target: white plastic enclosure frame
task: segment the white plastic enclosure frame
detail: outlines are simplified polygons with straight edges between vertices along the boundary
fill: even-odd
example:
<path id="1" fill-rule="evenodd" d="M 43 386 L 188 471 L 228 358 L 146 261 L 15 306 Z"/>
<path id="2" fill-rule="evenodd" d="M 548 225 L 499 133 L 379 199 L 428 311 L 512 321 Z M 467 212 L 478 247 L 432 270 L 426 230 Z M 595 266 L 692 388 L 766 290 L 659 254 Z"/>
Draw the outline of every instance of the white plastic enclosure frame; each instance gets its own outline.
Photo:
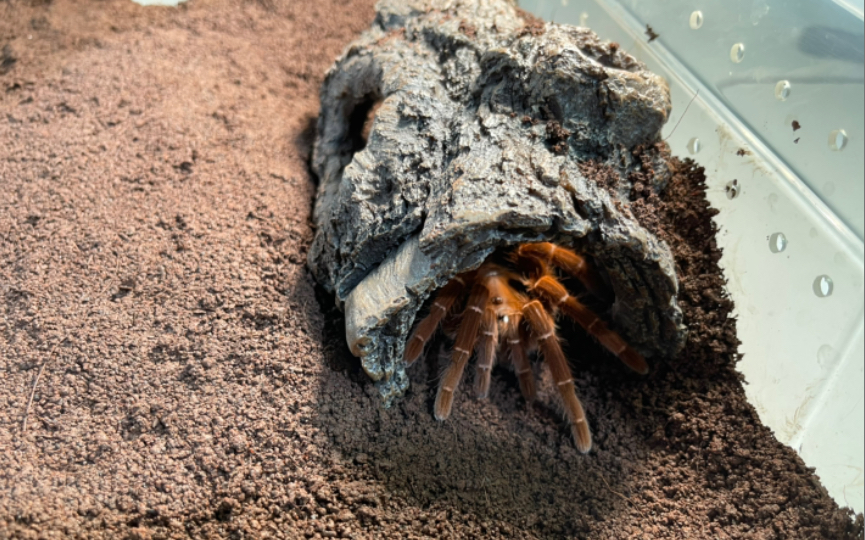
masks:
<path id="1" fill-rule="evenodd" d="M 663 133 L 675 155 L 694 157 L 707 171 L 710 203 L 718 210 L 719 244 L 725 251 L 721 262 L 736 309 L 743 359 L 737 366 L 746 378 L 746 396 L 780 441 L 796 449 L 839 504 L 862 513 L 865 506 L 865 372 L 865 303 L 863 297 L 863 213 L 865 104 L 862 0 L 817 0 L 789 2 L 778 0 L 735 0 L 730 2 L 687 0 L 520 0 L 520 7 L 543 19 L 593 28 L 601 38 L 612 40 L 670 82 L 674 112 Z M 648 42 L 647 23 L 659 37 Z"/>

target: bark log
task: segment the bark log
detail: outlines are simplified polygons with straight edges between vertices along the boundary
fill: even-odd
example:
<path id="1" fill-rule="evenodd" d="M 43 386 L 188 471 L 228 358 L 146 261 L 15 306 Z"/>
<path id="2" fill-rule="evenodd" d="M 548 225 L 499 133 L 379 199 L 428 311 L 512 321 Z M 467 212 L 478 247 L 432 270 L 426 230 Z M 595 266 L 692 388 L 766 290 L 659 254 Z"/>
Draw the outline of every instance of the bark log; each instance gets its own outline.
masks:
<path id="1" fill-rule="evenodd" d="M 309 268 L 346 312 L 346 339 L 387 403 L 404 391 L 409 383 L 401 360 L 406 339 L 419 309 L 430 295 L 454 275 L 475 268 L 496 249 L 524 242 L 553 241 L 591 255 L 608 279 L 617 297 L 611 313 L 616 329 L 643 354 L 674 355 L 684 343 L 685 331 L 676 298 L 678 286 L 670 248 L 639 225 L 628 208 L 631 172 L 651 170 L 655 190 L 662 190 L 669 175 L 660 131 L 670 112 L 668 85 L 614 45 L 600 40 L 590 29 L 541 22 L 521 12 L 508 0 L 381 0 L 373 26 L 349 46 L 327 74 L 321 93 L 321 110 L 312 164 L 320 182 L 314 214 L 317 232 L 309 253 Z M 607 164 L 619 174 L 618 188 L 613 191 L 582 174 L 579 164 L 588 160 Z"/>

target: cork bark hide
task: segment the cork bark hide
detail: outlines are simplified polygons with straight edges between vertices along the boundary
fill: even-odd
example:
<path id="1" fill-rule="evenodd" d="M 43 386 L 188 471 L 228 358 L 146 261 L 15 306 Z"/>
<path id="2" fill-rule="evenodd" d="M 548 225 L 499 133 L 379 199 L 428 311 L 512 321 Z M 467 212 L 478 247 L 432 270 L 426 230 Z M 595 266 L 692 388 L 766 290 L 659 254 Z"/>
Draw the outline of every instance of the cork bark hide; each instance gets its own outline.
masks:
<path id="1" fill-rule="evenodd" d="M 610 315 L 615 328 L 636 348 L 647 355 L 674 355 L 684 343 L 685 332 L 676 298 L 678 286 L 670 248 L 639 225 L 628 208 L 633 172 L 651 180 L 651 189 L 662 190 L 668 177 L 666 147 L 658 135 L 670 112 L 669 86 L 640 63 L 587 29 L 540 22 L 505 0 L 382 0 L 372 27 L 346 49 L 327 75 L 321 93 L 321 109 L 312 165 L 320 180 L 314 215 L 317 232 L 309 253 L 309 268 L 345 311 L 347 342 L 388 403 L 406 389 L 408 382 L 402 359 L 405 342 L 418 311 L 431 294 L 456 274 L 478 267 L 494 250 L 524 242 L 549 241 L 572 247 L 593 257 L 617 296 Z M 580 163 L 590 161 L 610 166 L 618 181 L 602 185 L 581 173 Z"/>

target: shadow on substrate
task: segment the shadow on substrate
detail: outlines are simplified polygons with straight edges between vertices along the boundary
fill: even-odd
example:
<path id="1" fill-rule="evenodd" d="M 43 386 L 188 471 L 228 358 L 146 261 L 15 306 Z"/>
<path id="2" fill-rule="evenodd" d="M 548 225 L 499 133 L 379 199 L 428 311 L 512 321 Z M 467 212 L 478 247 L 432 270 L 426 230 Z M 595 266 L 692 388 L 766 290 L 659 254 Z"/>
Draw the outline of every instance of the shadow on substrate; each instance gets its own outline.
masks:
<path id="1" fill-rule="evenodd" d="M 442 338 L 429 345 L 425 360 L 418 360 L 409 370 L 412 385 L 405 396 L 386 410 L 375 388 L 345 344 L 344 317 L 333 305 L 333 297 L 319 286 L 317 296 L 325 317 L 325 352 L 329 367 L 320 380 L 319 403 L 313 422 L 327 435 L 330 444 L 342 457 L 381 483 L 394 495 L 419 508 L 449 510 L 476 515 L 480 521 L 492 520 L 544 537 L 591 533 L 594 524 L 630 511 L 627 496 L 633 485 L 632 473 L 647 457 L 658 442 L 648 435 L 664 428 L 635 408 L 633 403 L 642 403 L 651 378 L 635 375 L 586 335 L 563 324 L 562 336 L 566 353 L 570 358 L 579 392 L 592 425 L 595 447 L 587 456 L 577 453 L 555 397 L 555 390 L 541 362 L 534 362 L 539 385 L 539 401 L 528 405 L 521 396 L 516 378 L 507 365 L 495 368 L 489 400 L 476 400 L 471 393 L 474 370 L 471 362 L 458 392 L 452 416 L 446 422 L 435 421 L 431 412 L 439 375 L 449 356 L 442 352 Z"/>

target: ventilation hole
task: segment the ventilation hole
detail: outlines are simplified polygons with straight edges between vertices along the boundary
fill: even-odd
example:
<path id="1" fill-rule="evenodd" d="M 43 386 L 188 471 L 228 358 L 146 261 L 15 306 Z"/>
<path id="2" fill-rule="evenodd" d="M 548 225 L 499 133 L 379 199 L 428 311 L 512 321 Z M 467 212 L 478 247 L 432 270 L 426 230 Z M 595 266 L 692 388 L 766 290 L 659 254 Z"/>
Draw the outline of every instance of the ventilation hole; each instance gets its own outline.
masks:
<path id="1" fill-rule="evenodd" d="M 778 232 L 771 235 L 769 239 L 769 248 L 772 253 L 778 253 L 782 252 L 786 249 L 787 245 L 787 241 L 786 236 L 782 233 Z"/>
<path id="2" fill-rule="evenodd" d="M 848 137 L 845 130 L 839 129 L 831 132 L 829 136 L 829 147 L 834 151 L 840 151 L 844 149 L 847 145 L 848 141 Z"/>
<path id="3" fill-rule="evenodd" d="M 702 147 L 702 143 L 698 138 L 694 137 L 695 138 L 690 139 L 687 144 L 687 148 L 691 154 L 696 154 L 700 151 Z"/>
<path id="4" fill-rule="evenodd" d="M 349 116 L 349 131 L 348 135 L 351 145 L 351 152 L 355 153 L 365 148 L 377 110 L 383 101 L 374 95 L 368 95 L 356 105 Z"/>
<path id="5" fill-rule="evenodd" d="M 775 89 L 775 97 L 780 101 L 786 101 L 791 93 L 791 83 L 787 80 L 781 80 L 776 84 Z"/>
<path id="6" fill-rule="evenodd" d="M 833 293 L 834 285 L 833 281 L 828 275 L 820 275 L 814 281 L 812 287 L 816 296 L 821 297 L 828 297 Z"/>
<path id="7" fill-rule="evenodd" d="M 696 30 L 700 28 L 703 24 L 704 19 L 702 11 L 697 10 L 693 12 L 690 16 L 689 25 L 690 23 L 690 28 Z"/>
<path id="8" fill-rule="evenodd" d="M 740 195 L 741 189 L 738 183 L 738 180 L 734 180 L 728 183 L 725 188 L 726 194 L 728 199 L 735 199 Z"/>
<path id="9" fill-rule="evenodd" d="M 737 43 L 732 46 L 730 52 L 730 56 L 731 60 L 735 63 L 740 63 L 744 59 L 745 49 L 745 45 L 742 43 Z"/>

